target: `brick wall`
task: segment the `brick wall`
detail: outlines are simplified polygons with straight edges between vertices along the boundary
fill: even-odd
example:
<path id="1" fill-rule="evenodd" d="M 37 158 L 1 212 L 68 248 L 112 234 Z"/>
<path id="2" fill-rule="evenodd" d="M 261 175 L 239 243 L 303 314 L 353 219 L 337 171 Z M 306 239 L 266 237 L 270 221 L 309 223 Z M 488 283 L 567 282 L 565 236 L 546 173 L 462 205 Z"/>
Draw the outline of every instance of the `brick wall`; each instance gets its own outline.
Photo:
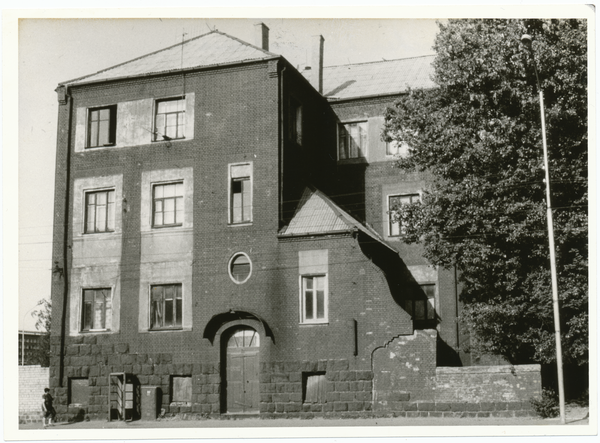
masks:
<path id="1" fill-rule="evenodd" d="M 413 335 L 409 335 L 397 337 L 384 347 L 377 349 L 373 355 L 374 391 L 375 389 L 374 407 L 375 411 L 386 410 L 394 410 L 402 407 L 399 403 L 409 401 L 434 401 L 435 397 L 436 344 L 437 332 L 432 330 L 416 330 Z"/>
<path id="2" fill-rule="evenodd" d="M 468 402 L 472 403 L 487 402 L 526 402 L 533 397 L 541 397 L 541 365 L 526 365 L 512 366 L 506 365 L 504 366 L 480 366 L 452 368 L 448 367 L 440 367 L 436 369 L 436 400 L 443 402 Z"/>
<path id="3" fill-rule="evenodd" d="M 411 417 L 512 417 L 534 415 L 529 399 L 541 396 L 541 377 L 539 365 L 472 367 L 436 367 L 437 340 L 439 339 L 435 330 L 418 330 L 411 336 L 399 336 L 384 347 L 376 350 L 373 357 L 374 391 L 374 402 L 373 407 L 375 414 Z"/>
<path id="4" fill-rule="evenodd" d="M 42 416 L 42 411 L 41 406 L 44 389 L 49 386 L 49 368 L 35 365 L 29 366 L 19 366 L 19 423 L 41 422 Z"/>

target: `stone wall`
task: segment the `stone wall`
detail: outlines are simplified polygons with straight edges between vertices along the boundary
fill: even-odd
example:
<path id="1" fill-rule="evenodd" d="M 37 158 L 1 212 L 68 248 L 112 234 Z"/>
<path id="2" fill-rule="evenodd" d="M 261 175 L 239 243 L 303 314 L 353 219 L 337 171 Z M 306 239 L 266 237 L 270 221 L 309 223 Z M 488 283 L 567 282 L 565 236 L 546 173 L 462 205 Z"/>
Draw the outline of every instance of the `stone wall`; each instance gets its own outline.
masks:
<path id="1" fill-rule="evenodd" d="M 42 410 L 41 406 L 44 389 L 49 386 L 49 368 L 36 365 L 27 365 L 25 366 L 19 366 L 19 423 L 41 422 L 42 416 Z"/>
<path id="2" fill-rule="evenodd" d="M 436 401 L 445 402 L 465 402 L 470 403 L 493 402 L 528 402 L 532 397 L 539 398 L 541 394 L 541 365 L 522 365 L 516 366 L 507 365 L 499 366 L 447 367 L 437 367 L 436 372 Z"/>
<path id="3" fill-rule="evenodd" d="M 274 418 L 278 416 L 310 418 L 314 416 L 341 415 L 357 415 L 362 412 L 371 411 L 372 407 L 372 372 L 368 370 L 349 370 L 349 360 L 343 359 L 328 360 L 293 362 L 275 362 L 261 364 L 260 387 L 261 397 L 260 408 L 261 416 L 268 418 Z M 322 403 L 304 403 L 303 394 L 303 375 L 309 373 L 324 373 L 326 378 L 325 399 Z"/>

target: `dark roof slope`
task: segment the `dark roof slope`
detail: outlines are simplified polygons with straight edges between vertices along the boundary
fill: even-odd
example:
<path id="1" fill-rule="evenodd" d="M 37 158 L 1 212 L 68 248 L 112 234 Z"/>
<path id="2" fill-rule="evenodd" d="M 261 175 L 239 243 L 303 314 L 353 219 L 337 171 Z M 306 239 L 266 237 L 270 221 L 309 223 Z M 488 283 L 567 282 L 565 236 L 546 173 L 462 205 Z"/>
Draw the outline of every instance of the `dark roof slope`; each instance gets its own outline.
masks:
<path id="1" fill-rule="evenodd" d="M 331 100 L 340 99 L 347 99 L 372 96 L 397 94 L 405 92 L 409 89 L 432 88 L 436 86 L 432 79 L 433 71 L 432 65 L 435 55 L 424 56 L 393 60 L 325 67 L 323 71 L 323 95 Z M 308 77 L 311 71 L 304 70 L 302 74 Z"/>

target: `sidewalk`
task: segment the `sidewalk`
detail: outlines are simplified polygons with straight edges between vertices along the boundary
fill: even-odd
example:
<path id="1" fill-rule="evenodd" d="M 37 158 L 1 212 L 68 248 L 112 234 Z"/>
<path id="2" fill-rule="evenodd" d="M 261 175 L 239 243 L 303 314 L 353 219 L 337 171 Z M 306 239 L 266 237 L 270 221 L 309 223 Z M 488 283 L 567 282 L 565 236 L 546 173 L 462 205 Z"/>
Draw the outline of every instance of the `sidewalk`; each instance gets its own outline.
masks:
<path id="1" fill-rule="evenodd" d="M 417 417 L 419 418 L 391 417 L 389 418 L 362 418 L 352 419 L 330 418 L 296 419 L 285 418 L 275 419 L 248 418 L 238 419 L 215 419 L 197 420 L 165 419 L 153 421 L 134 421 L 130 422 L 116 421 L 95 421 L 72 423 L 59 423 L 47 429 L 49 430 L 112 429 L 123 429 L 127 428 L 138 429 L 163 428 L 215 428 L 260 427 L 271 428 L 284 427 L 357 427 L 380 426 L 504 426 L 555 426 L 560 425 L 560 418 L 545 419 L 538 417 L 501 418 L 492 417 L 486 418 Z M 588 408 L 569 408 L 566 412 L 566 425 L 583 426 L 589 425 Z M 37 429 L 42 429 L 41 423 L 19 425 L 20 430 Z"/>

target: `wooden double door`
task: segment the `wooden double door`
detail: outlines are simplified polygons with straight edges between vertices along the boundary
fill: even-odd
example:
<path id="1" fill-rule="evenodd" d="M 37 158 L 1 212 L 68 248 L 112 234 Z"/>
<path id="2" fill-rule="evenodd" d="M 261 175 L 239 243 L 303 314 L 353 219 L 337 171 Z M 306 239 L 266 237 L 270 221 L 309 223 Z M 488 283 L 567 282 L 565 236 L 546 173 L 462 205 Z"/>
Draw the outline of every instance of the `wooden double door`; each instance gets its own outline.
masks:
<path id="1" fill-rule="evenodd" d="M 253 329 L 246 327 L 235 329 L 228 338 L 225 349 L 225 389 L 226 413 L 258 413 L 260 396 L 259 389 L 259 360 L 260 338 L 258 333 Z"/>

